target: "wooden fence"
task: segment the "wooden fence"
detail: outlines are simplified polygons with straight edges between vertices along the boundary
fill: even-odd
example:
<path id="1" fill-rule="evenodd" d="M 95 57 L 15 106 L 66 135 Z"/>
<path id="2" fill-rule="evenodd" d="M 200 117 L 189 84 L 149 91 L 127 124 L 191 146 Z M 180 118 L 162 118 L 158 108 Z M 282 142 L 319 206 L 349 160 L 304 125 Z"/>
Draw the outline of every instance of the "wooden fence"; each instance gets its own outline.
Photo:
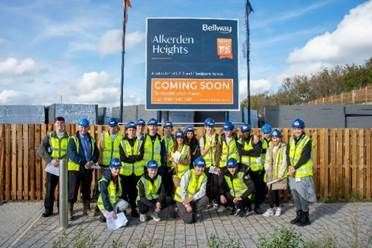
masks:
<path id="1" fill-rule="evenodd" d="M 339 94 L 340 95 L 335 95 L 321 98 L 308 102 L 307 104 L 315 105 L 318 104 L 355 104 L 360 103 L 364 104 L 372 102 L 372 86 L 366 86 L 366 87 Z"/>
<path id="2" fill-rule="evenodd" d="M 364 200 L 372 200 L 372 160 L 371 156 L 372 152 L 372 129 L 309 129 L 305 131 L 312 137 L 313 143 L 313 153 L 315 180 L 318 197 L 325 199 L 342 200 L 346 200 L 352 197 Z M 42 200 L 45 192 L 45 179 L 44 164 L 37 155 L 37 151 L 40 145 L 42 139 L 48 131 L 52 130 L 52 125 L 40 124 L 0 124 L 0 200 Z M 97 138 L 100 133 L 104 130 L 104 126 L 91 126 L 90 131 Z M 74 133 L 76 129 L 75 125 L 67 125 L 67 129 L 69 133 Z M 287 140 L 290 134 L 289 130 L 283 129 L 284 139 Z M 200 129 L 196 131 L 200 135 Z"/>

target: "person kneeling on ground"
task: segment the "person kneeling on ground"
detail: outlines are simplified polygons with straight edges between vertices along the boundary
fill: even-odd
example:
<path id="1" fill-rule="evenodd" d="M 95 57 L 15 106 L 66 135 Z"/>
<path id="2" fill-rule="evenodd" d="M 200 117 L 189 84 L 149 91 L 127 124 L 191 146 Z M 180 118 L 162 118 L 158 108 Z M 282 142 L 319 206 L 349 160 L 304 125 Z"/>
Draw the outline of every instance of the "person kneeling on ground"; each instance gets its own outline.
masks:
<path id="1" fill-rule="evenodd" d="M 107 218 L 112 218 L 117 219 L 117 213 L 123 211 L 129 207 L 129 204 L 124 200 L 120 198 L 122 194 L 121 185 L 119 181 L 119 172 L 121 165 L 120 159 L 115 158 L 111 160 L 109 168 L 111 170 L 104 170 L 102 177 L 99 182 L 99 189 L 100 193 L 98 198 L 97 205 L 101 212 L 100 221 L 105 222 Z"/>
<path id="2" fill-rule="evenodd" d="M 139 208 L 140 216 L 140 221 L 145 222 L 148 215 L 150 215 L 152 219 L 156 221 L 160 221 L 159 214 L 162 208 L 161 202 L 164 202 L 165 193 L 165 189 L 162 181 L 162 177 L 158 173 L 158 163 L 154 160 L 149 160 L 146 165 L 147 169 L 144 175 L 140 179 L 137 184 L 138 195 L 137 200 L 137 204 Z"/>
<path id="3" fill-rule="evenodd" d="M 193 164 L 194 168 L 189 170 L 184 173 L 181 179 L 180 184 L 176 189 L 174 198 L 178 209 L 178 215 L 183 219 L 184 223 L 189 224 L 194 223 L 200 216 L 200 212 L 205 209 L 208 203 L 208 198 L 206 195 L 206 191 L 207 177 L 204 172 L 205 166 L 205 160 L 200 157 L 195 160 Z"/>
<path id="4" fill-rule="evenodd" d="M 254 190 L 255 192 L 254 184 L 249 175 L 246 167 L 239 164 L 234 158 L 230 158 L 226 163 L 226 167 L 223 171 L 224 180 L 224 184 L 221 190 L 220 200 L 221 204 L 226 206 L 233 207 L 232 215 L 243 217 L 247 209 L 251 212 L 251 206 Z"/>

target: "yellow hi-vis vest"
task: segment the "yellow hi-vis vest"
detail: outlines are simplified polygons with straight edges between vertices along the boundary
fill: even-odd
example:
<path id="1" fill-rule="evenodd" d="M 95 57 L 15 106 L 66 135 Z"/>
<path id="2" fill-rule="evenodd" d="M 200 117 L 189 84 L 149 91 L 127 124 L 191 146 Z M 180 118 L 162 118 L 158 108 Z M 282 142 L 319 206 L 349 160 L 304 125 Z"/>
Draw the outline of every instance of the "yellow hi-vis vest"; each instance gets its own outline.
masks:
<path id="1" fill-rule="evenodd" d="M 267 150 L 269 146 L 269 141 L 267 141 L 264 137 L 261 141 L 262 146 L 261 144 L 262 149 L 263 149 Z M 263 153 L 262 151 L 261 156 L 261 162 L 263 166 L 265 163 L 265 161 L 266 153 Z"/>
<path id="2" fill-rule="evenodd" d="M 190 166 L 189 164 L 185 164 L 177 163 L 176 165 L 175 163 L 176 175 L 179 178 L 181 178 L 184 173 L 190 168 Z M 182 160 L 186 158 L 188 156 L 190 156 L 190 147 L 188 145 L 184 144 L 183 145 L 180 152 L 181 153 L 180 160 Z"/>
<path id="3" fill-rule="evenodd" d="M 247 185 L 244 182 L 244 173 L 242 172 L 237 172 L 237 176 L 236 174 L 235 177 L 232 178 L 226 175 L 224 177 L 227 184 L 230 190 L 230 194 L 235 198 L 236 197 L 241 197 L 248 189 Z"/>
<path id="4" fill-rule="evenodd" d="M 207 178 L 204 172 L 201 175 L 197 176 L 194 169 L 191 169 L 190 172 L 190 176 L 188 184 L 186 190 L 186 197 L 192 197 L 200 190 L 202 185 L 207 179 Z M 176 189 L 174 197 L 174 200 L 178 202 L 182 202 L 183 201 L 181 197 L 181 188 L 179 185 Z"/>
<path id="5" fill-rule="evenodd" d="M 262 170 L 264 166 L 263 167 L 261 156 L 257 157 L 242 155 L 241 158 L 241 163 L 245 165 L 251 169 L 251 171 L 257 171 Z M 244 141 L 243 142 L 243 150 L 245 151 L 249 151 L 254 149 L 252 143 L 252 138 L 248 141 L 250 142 Z"/>
<path id="6" fill-rule="evenodd" d="M 113 207 L 114 207 L 119 200 L 120 197 L 122 193 L 122 191 L 119 179 L 118 177 L 116 185 L 112 180 L 111 180 L 108 185 L 108 191 L 110 203 L 111 203 Z M 100 210 L 104 210 L 104 206 L 101 193 L 100 192 L 97 202 L 97 206 Z M 99 180 L 99 182 L 106 181 L 107 183 L 107 179 L 104 177 L 103 177 Z"/>
<path id="7" fill-rule="evenodd" d="M 144 154 L 143 158 L 145 165 L 148 161 L 153 160 L 155 160 L 158 164 L 159 167 L 161 164 L 161 141 L 158 135 L 153 143 L 150 135 L 146 134 L 144 140 Z"/>
<path id="8" fill-rule="evenodd" d="M 236 159 L 237 162 L 239 162 L 239 155 L 237 146 L 237 142 L 235 138 L 233 137 L 232 136 L 229 142 L 230 143 L 227 143 L 226 138 L 227 137 L 221 136 L 220 140 L 222 147 L 221 158 L 219 163 L 219 167 L 221 168 L 226 166 L 226 163 L 228 159 L 232 158 Z"/>
<path id="9" fill-rule="evenodd" d="M 211 135 L 205 135 L 203 139 L 204 139 L 204 149 L 208 149 L 209 147 L 209 151 L 203 157 L 204 161 L 205 159 L 206 167 L 208 168 L 211 166 L 216 166 L 215 156 L 217 148 L 218 137 L 216 133 L 215 133 Z M 210 148 L 211 147 L 213 148 Z"/>
<path id="10" fill-rule="evenodd" d="M 143 175 L 140 179 L 141 182 L 143 183 L 145 191 L 145 196 L 147 200 L 153 200 L 159 198 L 159 193 L 158 193 L 161 186 L 162 180 L 160 175 L 157 175 L 156 179 L 153 182 L 147 179 Z M 139 195 L 137 198 L 137 202 L 139 199 Z M 138 191 L 138 188 L 137 189 Z"/>
<path id="11" fill-rule="evenodd" d="M 173 150 L 175 142 L 173 137 L 171 136 L 164 136 L 162 139 L 164 142 L 167 154 L 168 155 L 170 155 Z"/>
<path id="12" fill-rule="evenodd" d="M 122 162 L 122 166 L 119 173 L 124 176 L 128 176 L 133 174 L 133 172 L 136 176 L 140 176 L 144 174 L 144 165 L 145 167 L 144 160 L 143 160 L 134 163 L 130 163 Z M 123 139 L 121 143 L 121 145 L 127 157 L 132 156 L 139 155 L 141 142 L 137 139 L 136 138 L 133 146 L 131 146 L 131 145 L 127 139 Z"/>
<path id="13" fill-rule="evenodd" d="M 119 148 L 121 141 L 123 138 L 121 134 L 117 133 L 114 140 L 112 140 L 112 136 L 110 135 L 108 131 L 107 131 L 103 133 L 102 150 L 102 165 L 106 167 L 110 165 L 111 160 L 114 158 L 120 159 L 120 155 Z"/>
<path id="14" fill-rule="evenodd" d="M 287 175 L 287 168 L 283 168 L 283 160 L 285 155 L 286 157 L 286 151 L 285 153 L 286 147 L 286 145 L 280 142 L 278 150 L 276 153 L 276 156 L 272 158 L 273 160 L 271 176 L 269 179 L 267 172 L 264 179 L 266 183 L 267 182 L 273 180 L 279 179 Z M 281 172 L 281 170 L 283 174 L 279 175 L 279 172 Z"/>
<path id="15" fill-rule="evenodd" d="M 71 160 L 68 160 L 68 171 L 79 171 L 80 167 L 80 164 L 76 163 Z M 75 134 L 74 136 L 70 136 L 70 140 L 71 138 L 75 143 L 76 148 L 76 152 L 79 153 L 80 151 L 80 149 L 78 137 L 77 138 Z M 91 139 L 91 153 L 92 157 L 94 153 L 95 141 L 95 140 L 92 136 Z"/>
<path id="16" fill-rule="evenodd" d="M 52 150 L 50 157 L 53 159 L 61 159 L 65 157 L 67 153 L 67 150 L 69 137 L 66 132 L 63 137 L 59 138 L 56 134 L 57 133 L 53 132 L 49 134 L 49 144 Z"/>
<path id="17" fill-rule="evenodd" d="M 291 166 L 295 166 L 299 160 L 303 151 L 303 150 L 306 145 L 310 140 L 309 136 L 304 135 L 297 143 L 296 145 L 295 140 L 292 136 L 289 142 L 289 157 Z M 295 174 L 295 178 L 301 178 L 309 176 L 313 176 L 313 162 L 311 158 L 305 163 L 298 168 L 297 167 Z"/>

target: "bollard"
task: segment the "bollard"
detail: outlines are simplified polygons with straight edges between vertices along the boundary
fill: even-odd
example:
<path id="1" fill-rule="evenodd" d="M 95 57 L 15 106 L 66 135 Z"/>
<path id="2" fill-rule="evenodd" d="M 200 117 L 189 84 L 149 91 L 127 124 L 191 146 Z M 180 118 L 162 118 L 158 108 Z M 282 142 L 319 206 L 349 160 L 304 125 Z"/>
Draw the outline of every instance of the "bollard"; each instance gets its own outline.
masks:
<path id="1" fill-rule="evenodd" d="M 60 229 L 63 230 L 67 229 L 68 225 L 68 204 L 67 197 L 68 193 L 67 176 L 67 168 L 65 165 L 65 159 L 61 159 L 60 161 L 59 168 L 60 173 L 59 178 L 59 219 Z"/>

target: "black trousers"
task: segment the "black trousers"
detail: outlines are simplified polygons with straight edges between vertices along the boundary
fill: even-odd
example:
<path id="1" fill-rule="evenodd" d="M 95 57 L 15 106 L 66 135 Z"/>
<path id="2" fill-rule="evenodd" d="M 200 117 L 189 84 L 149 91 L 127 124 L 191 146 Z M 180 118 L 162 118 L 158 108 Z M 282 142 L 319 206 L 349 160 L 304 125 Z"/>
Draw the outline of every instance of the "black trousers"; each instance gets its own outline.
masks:
<path id="1" fill-rule="evenodd" d="M 138 194 L 137 187 L 137 183 L 140 178 L 140 176 L 136 176 L 133 174 L 129 176 L 126 176 L 120 175 L 120 179 L 122 190 L 122 199 L 126 200 L 130 205 L 132 209 L 135 209 L 137 207 L 136 200 Z"/>
<path id="2" fill-rule="evenodd" d="M 59 182 L 59 177 L 50 173 L 47 172 L 46 179 L 46 191 L 45 195 L 44 202 L 45 211 L 49 213 L 53 213 L 54 198 L 55 190 Z M 58 198 L 57 200 L 57 207 L 58 205 Z"/>
<path id="3" fill-rule="evenodd" d="M 92 174 L 92 170 L 88 170 L 84 169 L 85 170 L 75 171 L 68 171 L 68 199 L 70 203 L 74 203 L 77 201 L 78 191 L 80 187 L 80 189 L 82 194 L 82 198 L 84 203 L 89 203 L 91 198 L 91 188 Z"/>
<path id="4" fill-rule="evenodd" d="M 254 183 L 255 189 L 255 208 L 258 208 L 264 201 L 266 197 L 267 191 L 267 186 L 265 182 L 264 181 L 264 170 L 259 170 L 261 171 L 255 171 L 257 172 L 250 171 L 250 175 Z"/>
<path id="5" fill-rule="evenodd" d="M 228 194 L 229 195 L 225 195 L 227 202 L 224 206 L 229 206 L 233 207 L 237 209 L 242 209 L 242 210 L 246 209 L 251 210 L 251 205 L 252 201 L 251 199 L 242 197 L 242 200 L 238 201 L 235 204 L 233 201 L 234 197 Z"/>
<path id="6" fill-rule="evenodd" d="M 219 203 L 220 192 L 223 182 L 224 179 L 222 175 L 218 175 L 207 172 L 207 179 L 208 177 L 207 185 L 206 194 L 207 192 L 207 197 L 208 197 L 210 201 L 214 201 L 218 203 Z"/>
<path id="7" fill-rule="evenodd" d="M 275 205 L 275 207 L 279 207 L 280 205 L 280 192 L 283 190 L 269 190 L 268 197 L 269 204 L 272 209 Z"/>

